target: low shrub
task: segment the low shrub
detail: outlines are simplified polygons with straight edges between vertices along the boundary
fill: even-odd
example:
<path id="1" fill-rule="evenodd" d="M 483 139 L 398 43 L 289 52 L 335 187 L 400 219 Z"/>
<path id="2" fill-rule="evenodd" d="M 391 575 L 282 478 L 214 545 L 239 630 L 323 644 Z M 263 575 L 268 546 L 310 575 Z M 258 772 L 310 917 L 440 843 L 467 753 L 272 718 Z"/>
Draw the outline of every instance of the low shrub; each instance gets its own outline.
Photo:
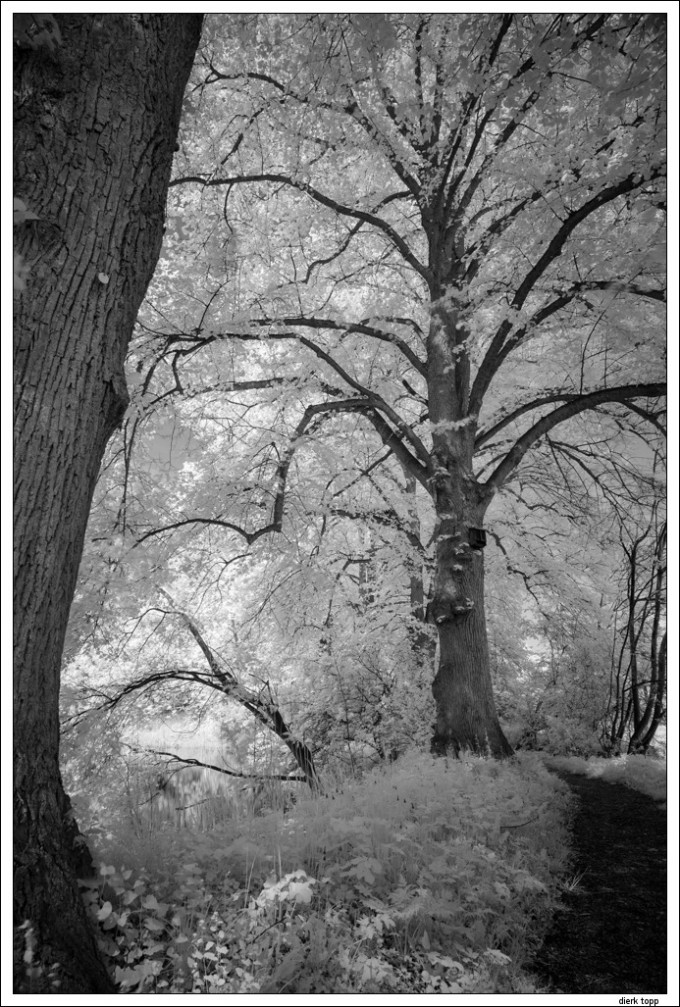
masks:
<path id="1" fill-rule="evenodd" d="M 534 759 L 517 759 L 502 763 L 478 759 L 454 761 L 411 755 L 322 796 L 301 798 L 290 813 L 274 812 L 224 825 L 209 833 L 172 832 L 160 835 L 154 875 L 106 866 L 87 894 L 122 992 L 338 993 L 532 992 L 520 969 L 549 922 L 560 880 L 567 870 L 567 788 Z"/>

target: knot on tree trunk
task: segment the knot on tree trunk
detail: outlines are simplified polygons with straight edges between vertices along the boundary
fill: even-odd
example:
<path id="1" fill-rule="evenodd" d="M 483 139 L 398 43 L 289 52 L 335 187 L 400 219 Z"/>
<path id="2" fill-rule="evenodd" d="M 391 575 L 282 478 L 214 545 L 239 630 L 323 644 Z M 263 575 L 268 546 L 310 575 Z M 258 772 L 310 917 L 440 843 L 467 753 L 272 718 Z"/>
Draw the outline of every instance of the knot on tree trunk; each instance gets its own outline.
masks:
<path id="1" fill-rule="evenodd" d="M 475 607 L 473 599 L 463 595 L 451 594 L 434 600 L 428 607 L 427 616 L 429 621 L 438 626 L 468 616 Z"/>

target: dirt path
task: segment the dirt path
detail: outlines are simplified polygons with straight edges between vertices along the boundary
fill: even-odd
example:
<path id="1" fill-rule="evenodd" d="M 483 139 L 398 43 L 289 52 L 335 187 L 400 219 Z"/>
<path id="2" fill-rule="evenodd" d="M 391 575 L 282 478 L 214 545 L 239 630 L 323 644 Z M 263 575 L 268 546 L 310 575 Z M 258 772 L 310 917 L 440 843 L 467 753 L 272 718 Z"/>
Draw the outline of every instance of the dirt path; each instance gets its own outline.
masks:
<path id="1" fill-rule="evenodd" d="M 568 783 L 579 799 L 579 807 L 573 824 L 574 876 L 580 879 L 578 885 L 564 896 L 564 908 L 556 915 L 553 926 L 535 959 L 533 969 L 553 991 L 569 994 L 666 993 L 666 811 L 653 799 L 626 786 L 561 771 L 557 774 Z"/>

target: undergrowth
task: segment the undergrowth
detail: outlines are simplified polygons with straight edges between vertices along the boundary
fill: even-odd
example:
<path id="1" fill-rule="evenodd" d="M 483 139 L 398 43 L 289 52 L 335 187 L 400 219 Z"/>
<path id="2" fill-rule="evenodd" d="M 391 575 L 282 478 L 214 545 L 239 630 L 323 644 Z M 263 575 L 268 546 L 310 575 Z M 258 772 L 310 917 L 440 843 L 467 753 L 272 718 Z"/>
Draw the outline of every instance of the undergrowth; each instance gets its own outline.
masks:
<path id="1" fill-rule="evenodd" d="M 219 829 L 196 834 L 185 830 L 157 832 L 151 845 L 131 835 L 100 851 L 107 857 L 98 880 L 89 882 L 86 897 L 100 925 L 102 943 L 122 992 L 193 993 L 535 993 L 521 966 L 541 940 L 566 871 L 568 788 L 536 761 L 438 760 L 410 754 L 396 763 L 324 795 L 302 797 L 289 813 L 274 812 L 222 824 Z M 113 852 L 125 847 L 126 863 L 111 863 Z"/>

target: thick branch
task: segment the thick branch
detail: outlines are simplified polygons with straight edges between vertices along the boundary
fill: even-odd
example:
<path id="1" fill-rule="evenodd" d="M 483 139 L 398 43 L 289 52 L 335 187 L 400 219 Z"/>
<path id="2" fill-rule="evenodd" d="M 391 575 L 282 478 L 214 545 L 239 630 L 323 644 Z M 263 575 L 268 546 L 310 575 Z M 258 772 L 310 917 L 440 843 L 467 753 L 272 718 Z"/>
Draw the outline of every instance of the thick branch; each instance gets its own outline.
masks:
<path id="1" fill-rule="evenodd" d="M 235 532 L 245 539 L 249 545 L 268 532 L 278 531 L 273 522 L 253 532 L 249 532 L 240 526 L 219 518 L 200 518 L 196 517 L 184 519 L 150 530 L 139 537 L 136 541 L 137 546 L 152 537 L 156 536 L 164 532 L 195 524 L 214 526 Z"/>
<path id="2" fill-rule="evenodd" d="M 430 454 L 404 421 L 397 417 L 400 426 L 396 431 L 378 412 L 381 406 L 371 394 L 362 397 L 342 399 L 309 405 L 306 409 L 291 438 L 291 442 L 277 470 L 277 486 L 272 518 L 269 523 L 252 532 L 220 517 L 212 518 L 192 517 L 173 522 L 146 532 L 136 540 L 137 546 L 152 537 L 180 528 L 195 525 L 213 526 L 237 533 L 250 545 L 266 534 L 280 533 L 283 525 L 284 507 L 288 472 L 298 442 L 308 428 L 315 416 L 325 413 L 344 412 L 358 412 L 366 417 L 380 436 L 382 441 L 421 483 L 427 489 Z M 402 440 L 402 428 L 407 431 L 419 446 L 418 456 L 412 454 Z"/>
<path id="3" fill-rule="evenodd" d="M 390 224 L 377 215 L 344 204 L 323 193 L 310 184 L 298 178 L 276 173 L 261 173 L 238 176 L 228 176 L 221 178 L 207 178 L 199 175 L 183 176 L 172 181 L 171 186 L 194 183 L 207 187 L 230 186 L 255 182 L 270 182 L 289 186 L 307 195 L 316 202 L 332 210 L 342 216 L 347 216 L 364 222 L 381 231 L 410 266 L 428 282 L 431 272 L 411 250 L 408 244 Z"/>
<path id="4" fill-rule="evenodd" d="M 364 225 L 364 221 L 360 221 L 349 227 L 341 242 L 336 245 L 328 256 L 322 257 L 314 260 L 307 265 L 307 271 L 303 282 L 308 283 L 315 269 L 333 262 L 339 258 L 347 249 L 356 235 Z M 410 198 L 410 192 L 399 191 L 388 195 L 379 201 L 374 208 L 373 212 L 376 212 L 384 206 L 401 199 Z"/>
<path id="5" fill-rule="evenodd" d="M 582 398 L 583 393 L 556 392 L 535 398 L 528 402 L 523 404 L 505 415 L 492 426 L 481 431 L 475 441 L 475 449 L 477 450 L 487 443 L 502 430 L 523 415 L 534 410 L 556 402 L 570 402 Z M 627 401 L 627 407 L 658 429 L 661 434 L 665 436 L 665 430 L 659 422 L 656 415 L 635 405 Z"/>
<path id="6" fill-rule="evenodd" d="M 406 470 L 414 476 L 428 492 L 431 492 L 430 471 L 432 463 L 430 453 L 425 451 L 425 460 L 424 464 L 411 453 L 398 434 L 375 410 L 366 411 L 365 414 L 381 438 L 386 447 L 390 448 Z"/>
<path id="7" fill-rule="evenodd" d="M 584 411 L 596 408 L 604 403 L 613 402 L 626 403 L 629 399 L 660 396 L 666 394 L 666 386 L 662 383 L 646 384 L 603 389 L 576 397 L 540 419 L 523 435 L 519 438 L 486 482 L 486 489 L 493 491 L 498 490 L 514 472 L 529 448 L 560 423 Z"/>
<path id="8" fill-rule="evenodd" d="M 306 337 L 294 332 L 276 332 L 270 334 L 268 338 L 277 339 L 295 339 L 308 348 L 331 367 L 347 384 L 372 406 L 373 410 L 383 412 L 398 431 L 400 436 L 411 444 L 416 457 L 422 466 L 428 465 L 430 456 L 422 441 L 415 433 L 410 425 L 378 394 L 372 391 L 353 378 L 330 354 Z M 261 340 L 259 336 L 250 333 L 234 332 L 227 332 L 220 335 L 224 338 L 235 338 L 243 340 Z M 318 328 L 322 327 L 320 322 Z"/>
<path id="9" fill-rule="evenodd" d="M 426 365 L 403 339 L 393 334 L 362 321 L 351 323 L 343 323 L 328 319 L 311 316 L 301 316 L 299 317 L 267 318 L 253 320 L 252 324 L 260 326 L 271 325 L 282 325 L 297 326 L 321 330 L 338 331 L 347 335 L 357 333 L 386 342 L 394 344 L 409 362 L 421 375 L 426 376 Z"/>

